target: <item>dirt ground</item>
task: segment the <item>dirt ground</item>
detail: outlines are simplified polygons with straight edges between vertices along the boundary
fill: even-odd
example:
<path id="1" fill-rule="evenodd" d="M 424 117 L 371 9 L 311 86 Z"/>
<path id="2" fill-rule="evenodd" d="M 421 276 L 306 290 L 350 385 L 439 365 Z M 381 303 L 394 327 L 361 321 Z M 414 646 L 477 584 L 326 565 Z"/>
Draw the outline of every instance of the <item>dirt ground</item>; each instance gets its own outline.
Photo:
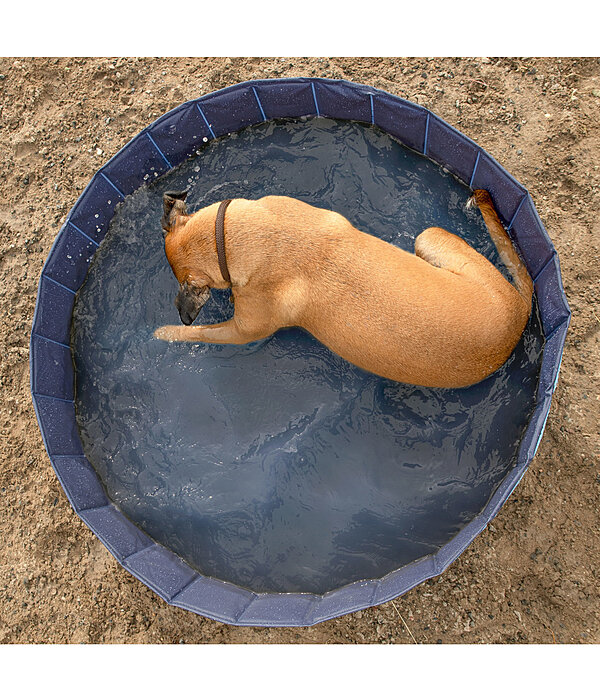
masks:
<path id="1" fill-rule="evenodd" d="M 600 59 L 473 58 L 469 59 L 290 58 L 0 59 L 0 282 L 1 316 L 0 495 L 0 643 L 600 643 L 599 448 L 600 351 L 598 186 L 600 182 Z M 317 76 L 346 79 L 375 86 L 420 103 L 478 142 L 528 188 L 560 256 L 565 287 L 573 314 L 560 379 L 540 448 L 526 475 L 496 519 L 443 575 L 384 605 L 303 629 L 236 628 L 169 606 L 121 568 L 73 512 L 53 472 L 37 426 L 29 390 L 28 345 L 39 275 L 62 222 L 96 170 L 146 125 L 180 103 L 245 79 L 290 76 Z"/>

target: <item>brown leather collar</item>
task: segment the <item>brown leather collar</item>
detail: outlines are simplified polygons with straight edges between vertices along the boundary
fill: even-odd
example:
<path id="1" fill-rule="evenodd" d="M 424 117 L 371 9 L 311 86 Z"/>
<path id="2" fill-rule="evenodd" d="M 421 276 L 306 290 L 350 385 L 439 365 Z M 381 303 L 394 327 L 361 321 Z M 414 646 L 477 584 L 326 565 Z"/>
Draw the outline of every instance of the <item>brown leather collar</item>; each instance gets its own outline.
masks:
<path id="1" fill-rule="evenodd" d="M 222 201 L 219 206 L 215 222 L 215 234 L 217 250 L 218 260 L 221 273 L 224 279 L 227 283 L 231 284 L 231 280 L 226 259 L 224 235 L 224 226 L 225 214 L 227 207 L 231 202 L 232 200 L 228 199 Z"/>

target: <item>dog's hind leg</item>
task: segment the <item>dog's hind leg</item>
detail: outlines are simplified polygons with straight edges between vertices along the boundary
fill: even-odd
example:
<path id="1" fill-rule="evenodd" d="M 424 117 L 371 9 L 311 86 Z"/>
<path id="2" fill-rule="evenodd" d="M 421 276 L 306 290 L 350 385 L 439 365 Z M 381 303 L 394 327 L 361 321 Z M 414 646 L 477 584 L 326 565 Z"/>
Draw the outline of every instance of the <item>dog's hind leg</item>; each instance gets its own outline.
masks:
<path id="1" fill-rule="evenodd" d="M 449 271 L 455 274 L 479 280 L 487 272 L 493 276 L 500 275 L 496 268 L 485 258 L 460 237 L 441 228 L 433 227 L 425 230 L 416 237 L 415 244 L 415 254 L 432 265 Z"/>

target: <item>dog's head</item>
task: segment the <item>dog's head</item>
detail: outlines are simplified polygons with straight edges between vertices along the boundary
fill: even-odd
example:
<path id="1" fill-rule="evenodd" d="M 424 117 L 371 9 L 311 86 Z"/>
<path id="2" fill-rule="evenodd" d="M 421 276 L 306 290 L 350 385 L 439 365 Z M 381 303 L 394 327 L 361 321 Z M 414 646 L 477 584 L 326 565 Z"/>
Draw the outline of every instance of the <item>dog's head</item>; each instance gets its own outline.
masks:
<path id="1" fill-rule="evenodd" d="M 163 216 L 161 220 L 161 224 L 165 235 L 169 234 L 177 223 L 177 218 L 181 216 L 188 217 L 185 201 L 187 195 L 187 191 L 179 192 L 174 192 L 170 191 L 163 194 Z"/>
<path id="2" fill-rule="evenodd" d="M 163 215 L 161 223 L 165 236 L 165 248 L 168 260 L 175 275 L 180 282 L 180 286 L 175 301 L 175 305 L 179 313 L 182 324 L 189 325 L 195 320 L 198 314 L 210 296 L 210 280 L 203 271 L 194 269 L 186 240 L 186 229 L 183 228 L 189 219 L 185 203 L 187 192 L 174 192 L 170 191 L 163 194 Z"/>

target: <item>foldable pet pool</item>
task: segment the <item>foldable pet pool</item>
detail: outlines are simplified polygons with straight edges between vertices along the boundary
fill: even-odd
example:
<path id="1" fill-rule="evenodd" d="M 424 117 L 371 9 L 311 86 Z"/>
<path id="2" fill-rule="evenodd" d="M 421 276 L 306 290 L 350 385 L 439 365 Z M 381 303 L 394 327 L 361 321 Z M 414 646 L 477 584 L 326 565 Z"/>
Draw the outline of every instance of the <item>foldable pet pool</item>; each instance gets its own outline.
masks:
<path id="1" fill-rule="evenodd" d="M 557 255 L 526 190 L 480 147 L 422 107 L 375 89 L 343 81 L 301 78 L 245 82 L 181 105 L 141 132 L 93 177 L 58 235 L 41 275 L 31 341 L 31 386 L 36 413 L 51 462 L 74 509 L 124 567 L 169 603 L 221 621 L 243 625 L 309 625 L 389 600 L 443 571 L 493 518 L 521 478 L 540 441 L 557 378 L 570 314 L 562 287 Z M 488 189 L 499 213 L 535 281 L 534 311 L 522 338 L 507 364 L 482 383 L 457 391 L 402 385 L 364 372 L 339 358 L 301 329 L 286 329 L 265 340 L 243 346 L 167 344 L 152 337 L 156 326 L 179 322 L 173 302 L 178 287 L 164 255 L 160 217 L 164 190 L 188 190 L 189 211 L 228 198 L 284 194 L 343 213 L 356 227 L 412 251 L 415 237 L 427 226 L 438 225 L 459 234 L 504 271 L 478 212 L 464 210 L 470 190 Z M 214 324 L 234 312 L 225 292 L 214 291 L 198 322 Z"/>

